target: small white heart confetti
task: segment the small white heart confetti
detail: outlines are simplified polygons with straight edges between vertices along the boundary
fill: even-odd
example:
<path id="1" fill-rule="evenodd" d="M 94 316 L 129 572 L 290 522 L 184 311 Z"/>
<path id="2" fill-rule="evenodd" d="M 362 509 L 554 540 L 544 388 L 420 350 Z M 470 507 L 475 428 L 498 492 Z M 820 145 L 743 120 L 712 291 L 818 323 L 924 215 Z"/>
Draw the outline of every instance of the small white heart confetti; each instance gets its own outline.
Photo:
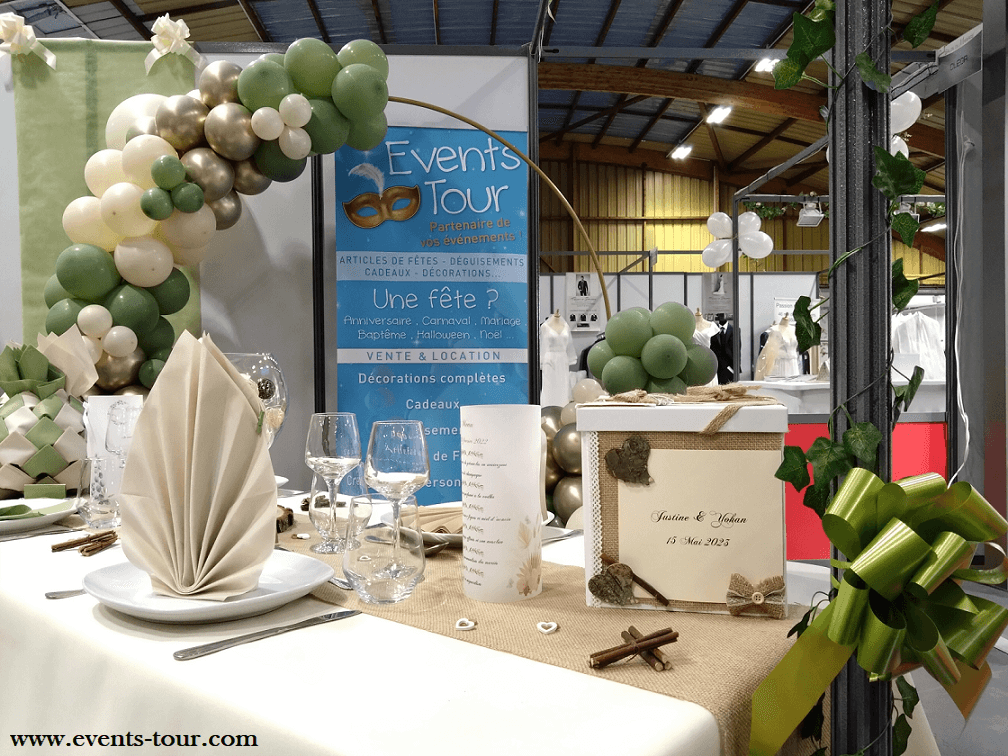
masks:
<path id="1" fill-rule="evenodd" d="M 555 622 L 539 622 L 536 626 L 539 632 L 547 635 L 556 632 L 558 628 L 558 624 Z"/>
<path id="2" fill-rule="evenodd" d="M 473 630 L 476 626 L 476 622 L 467 618 L 461 618 L 456 621 L 455 627 L 457 630 L 464 631 L 468 631 Z"/>

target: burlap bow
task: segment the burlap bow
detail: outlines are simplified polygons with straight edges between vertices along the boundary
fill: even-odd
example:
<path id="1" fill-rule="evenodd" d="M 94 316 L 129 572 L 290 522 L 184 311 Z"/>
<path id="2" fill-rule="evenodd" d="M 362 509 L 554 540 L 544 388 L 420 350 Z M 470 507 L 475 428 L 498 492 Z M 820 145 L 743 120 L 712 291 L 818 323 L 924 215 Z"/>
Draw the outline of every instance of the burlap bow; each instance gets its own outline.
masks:
<path id="1" fill-rule="evenodd" d="M 784 594 L 785 584 L 783 577 L 779 575 L 770 577 L 763 580 L 754 587 L 748 579 L 737 573 L 731 575 L 726 601 L 729 613 L 738 617 L 751 609 L 775 619 L 782 619 L 786 613 Z"/>
<path id="2" fill-rule="evenodd" d="M 150 52 L 145 60 L 145 67 L 148 74 L 156 61 L 165 55 L 173 53 L 181 55 L 189 59 L 197 69 L 201 68 L 204 62 L 203 56 L 196 51 L 187 40 L 190 32 L 185 20 L 173 21 L 167 14 L 156 19 L 151 28 L 153 33 L 151 40 L 155 49 Z"/>
<path id="3" fill-rule="evenodd" d="M 42 45 L 37 39 L 32 26 L 24 24 L 24 18 L 11 12 L 0 14 L 0 52 L 6 52 L 12 55 L 33 53 L 37 55 L 52 69 L 56 69 L 56 60 L 55 55 Z"/>

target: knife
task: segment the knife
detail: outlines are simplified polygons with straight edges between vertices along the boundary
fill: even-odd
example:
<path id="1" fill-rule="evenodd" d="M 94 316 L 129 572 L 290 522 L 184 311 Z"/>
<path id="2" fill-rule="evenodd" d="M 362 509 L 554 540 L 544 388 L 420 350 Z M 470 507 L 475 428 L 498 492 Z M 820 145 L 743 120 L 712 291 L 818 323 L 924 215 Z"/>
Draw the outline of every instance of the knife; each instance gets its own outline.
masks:
<path id="1" fill-rule="evenodd" d="M 184 661 L 208 655 L 225 649 L 287 632 L 349 617 L 360 614 L 360 610 L 341 610 L 318 616 L 299 622 L 258 631 L 228 639 L 180 650 L 174 653 L 173 657 L 177 660 Z"/>

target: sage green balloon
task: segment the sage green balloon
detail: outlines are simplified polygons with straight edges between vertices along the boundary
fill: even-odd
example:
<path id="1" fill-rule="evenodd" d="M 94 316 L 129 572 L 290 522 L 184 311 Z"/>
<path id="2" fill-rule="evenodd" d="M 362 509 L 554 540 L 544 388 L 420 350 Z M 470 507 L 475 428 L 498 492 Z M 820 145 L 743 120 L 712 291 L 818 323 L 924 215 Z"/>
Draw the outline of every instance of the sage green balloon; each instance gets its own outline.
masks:
<path id="1" fill-rule="evenodd" d="M 605 337 L 614 354 L 639 357 L 644 346 L 654 334 L 650 325 L 650 313 L 640 308 L 634 308 L 615 313 L 609 320 L 605 329 Z"/>
<path id="2" fill-rule="evenodd" d="M 71 294 L 65 290 L 59 282 L 57 275 L 54 273 L 47 281 L 45 285 L 43 295 L 46 306 L 50 308 L 63 299 L 72 298 Z"/>
<path id="3" fill-rule="evenodd" d="M 311 118 L 304 128 L 311 138 L 313 152 L 320 154 L 328 154 L 336 151 L 345 144 L 350 130 L 350 121 L 344 116 L 339 111 L 332 102 L 326 99 L 310 99 L 309 103 L 312 110 Z"/>
<path id="4" fill-rule="evenodd" d="M 161 315 L 169 315 L 180 311 L 188 302 L 190 295 L 190 284 L 188 279 L 181 269 L 174 268 L 164 282 L 156 286 L 147 289 L 155 298 Z"/>
<path id="5" fill-rule="evenodd" d="M 80 312 L 88 303 L 79 299 L 66 298 L 58 301 L 50 308 L 47 314 L 45 324 L 46 332 L 61 335 L 77 322 L 77 317 Z"/>
<path id="6" fill-rule="evenodd" d="M 139 373 L 139 379 L 146 388 L 151 388 L 165 365 L 162 360 L 149 359 L 141 365 Z"/>
<path id="7" fill-rule="evenodd" d="M 687 389 L 685 382 L 677 376 L 672 377 L 664 380 L 651 378 L 646 386 L 646 390 L 650 393 L 685 394 Z"/>
<path id="8" fill-rule="evenodd" d="M 659 305 L 650 316 L 650 324 L 655 334 L 668 334 L 676 337 L 685 344 L 690 343 L 695 329 L 695 317 L 691 311 L 680 303 L 672 301 Z"/>
<path id="9" fill-rule="evenodd" d="M 167 191 L 170 191 L 186 180 L 186 169 L 178 157 L 171 155 L 162 155 L 155 159 L 151 166 L 151 172 L 152 178 L 158 187 Z"/>
<path id="10" fill-rule="evenodd" d="M 679 373 L 679 377 L 689 386 L 702 386 L 710 382 L 717 374 L 718 363 L 716 355 L 708 348 L 702 345 L 690 344 L 687 348 L 687 363 L 684 369 Z"/>
<path id="11" fill-rule="evenodd" d="M 117 286 L 121 280 L 112 254 L 96 246 L 85 244 L 74 244 L 62 251 L 56 261 L 56 274 L 62 287 L 73 296 L 91 302 L 98 302 Z"/>
<path id="12" fill-rule="evenodd" d="M 247 66 L 238 77 L 238 94 L 242 104 L 253 113 L 259 108 L 266 107 L 278 109 L 282 99 L 294 90 L 291 77 L 283 66 L 273 61 L 260 58 Z"/>
<path id="13" fill-rule="evenodd" d="M 333 81 L 341 68 L 341 64 L 337 57 L 337 53 L 325 42 L 314 38 L 303 38 L 292 43 L 286 51 L 283 64 L 296 87 L 308 98 L 326 96 L 331 93 Z"/>
<path id="14" fill-rule="evenodd" d="M 387 132 L 387 121 L 384 112 L 380 112 L 376 117 L 361 121 L 351 121 L 351 127 L 346 142 L 349 146 L 360 151 L 368 151 L 380 145 Z"/>
<path id="15" fill-rule="evenodd" d="M 346 117 L 355 122 L 373 118 L 383 111 L 388 101 L 388 88 L 385 79 L 380 72 L 366 64 L 352 64 L 340 70 L 333 82 L 331 93 L 334 104 Z"/>
<path id="16" fill-rule="evenodd" d="M 616 394 L 635 389 L 644 389 L 649 381 L 649 376 L 638 358 L 625 355 L 617 355 L 606 363 L 602 373 L 602 382 L 606 390 L 611 394 Z"/>
<path id="17" fill-rule="evenodd" d="M 191 213 L 198 212 L 202 207 L 204 203 L 204 193 L 202 188 L 198 184 L 190 182 L 184 182 L 171 191 L 171 199 L 175 208 L 182 212 Z"/>
<path id="18" fill-rule="evenodd" d="M 166 362 L 171 353 L 172 349 L 170 347 L 168 348 L 162 349 L 155 352 L 149 357 L 152 359 L 160 360 Z"/>
<path id="19" fill-rule="evenodd" d="M 687 350 L 683 342 L 675 336 L 665 333 L 659 333 L 652 337 L 644 346 L 641 353 L 641 361 L 644 367 L 652 378 L 663 380 L 671 378 L 679 374 L 686 365 L 687 361 Z"/>
<path id="20" fill-rule="evenodd" d="M 147 355 L 152 355 L 158 351 L 166 348 L 170 349 L 174 343 L 175 339 L 175 332 L 170 322 L 163 317 L 160 317 L 152 329 L 138 338 L 139 345 Z"/>
<path id="21" fill-rule="evenodd" d="M 146 334 L 157 325 L 159 317 L 158 305 L 157 301 L 151 293 L 145 289 L 128 284 L 123 284 L 112 291 L 104 301 L 104 305 L 112 315 L 114 324 L 126 326 L 133 330 L 139 339 Z"/>
<path id="22" fill-rule="evenodd" d="M 262 55 L 258 60 L 266 60 L 277 64 L 283 67 L 285 60 L 285 55 L 282 53 L 266 53 Z"/>
<path id="23" fill-rule="evenodd" d="M 366 39 L 357 39 L 346 43 L 336 56 L 342 68 L 354 64 L 366 64 L 377 70 L 386 80 L 389 72 L 389 66 L 387 56 L 376 43 Z"/>
<path id="24" fill-rule="evenodd" d="M 158 187 L 146 190 L 140 200 L 141 209 L 146 216 L 154 220 L 163 220 L 171 216 L 174 209 L 171 193 Z"/>
<path id="25" fill-rule="evenodd" d="M 587 358 L 587 362 L 591 375 L 597 379 L 601 379 L 603 370 L 607 362 L 615 356 L 615 354 L 605 338 L 592 346 L 589 350 Z"/>
<path id="26" fill-rule="evenodd" d="M 297 178 L 304 170 L 307 163 L 307 157 L 299 160 L 292 160 L 282 153 L 277 141 L 268 141 L 261 144 L 254 157 L 255 163 L 262 174 L 270 179 L 280 182 L 288 182 Z"/>

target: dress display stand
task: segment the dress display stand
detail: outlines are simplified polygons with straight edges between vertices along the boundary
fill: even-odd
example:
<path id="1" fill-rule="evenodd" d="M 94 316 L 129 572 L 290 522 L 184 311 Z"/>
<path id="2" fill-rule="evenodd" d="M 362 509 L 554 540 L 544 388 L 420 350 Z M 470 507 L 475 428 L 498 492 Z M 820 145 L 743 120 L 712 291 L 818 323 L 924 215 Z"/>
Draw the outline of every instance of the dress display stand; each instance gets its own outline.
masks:
<path id="1" fill-rule="evenodd" d="M 542 373 L 542 384 L 540 400 L 541 406 L 564 406 L 571 401 L 571 377 L 570 366 L 576 362 L 577 358 L 570 329 L 557 310 L 540 327 L 540 365 Z"/>
<path id="2" fill-rule="evenodd" d="M 693 336 L 693 343 L 709 348 L 711 348 L 711 342 L 712 338 L 720 333 L 720 329 L 717 323 L 712 322 L 705 319 L 700 309 L 698 307 L 695 313 L 695 330 Z M 718 377 L 715 376 L 706 386 L 718 386 Z"/>
<path id="3" fill-rule="evenodd" d="M 754 372 L 754 380 L 779 379 L 797 376 L 802 374 L 801 362 L 798 351 L 798 344 L 794 326 L 790 321 L 789 317 L 785 314 L 778 323 L 771 327 L 767 333 L 766 343 L 758 356 Z"/>

